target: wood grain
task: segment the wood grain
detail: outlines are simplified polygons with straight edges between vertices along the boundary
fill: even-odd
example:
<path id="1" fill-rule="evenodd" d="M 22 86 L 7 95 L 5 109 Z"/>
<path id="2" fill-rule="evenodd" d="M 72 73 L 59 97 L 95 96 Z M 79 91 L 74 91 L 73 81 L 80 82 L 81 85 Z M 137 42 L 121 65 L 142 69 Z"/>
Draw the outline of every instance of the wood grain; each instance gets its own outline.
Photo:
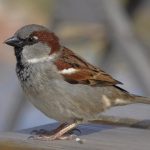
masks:
<path id="1" fill-rule="evenodd" d="M 0 136 L 0 149 L 3 150 L 65 150 L 75 150 L 79 149 L 96 150 L 110 150 L 108 149 L 115 150 L 134 150 L 132 149 L 141 150 L 149 150 L 150 148 L 150 130 L 137 129 L 129 128 L 124 128 L 100 125 L 94 125 L 96 124 L 88 125 L 82 125 L 78 127 L 81 131 L 81 135 L 78 136 L 85 141 L 82 145 L 74 140 L 66 140 L 46 141 L 29 139 L 28 137 L 31 136 L 27 133 L 29 132 L 33 129 L 41 129 L 39 128 L 50 129 L 56 127 L 56 124 L 51 124 L 53 125 L 48 125 L 30 129 L 29 130 L 25 130 L 20 133 L 1 133 Z"/>

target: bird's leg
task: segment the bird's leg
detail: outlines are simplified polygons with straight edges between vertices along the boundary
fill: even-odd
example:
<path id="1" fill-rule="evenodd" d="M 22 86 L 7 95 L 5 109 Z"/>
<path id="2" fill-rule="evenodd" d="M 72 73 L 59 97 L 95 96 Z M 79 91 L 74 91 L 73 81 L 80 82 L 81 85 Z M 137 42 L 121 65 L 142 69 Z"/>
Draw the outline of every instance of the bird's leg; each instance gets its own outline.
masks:
<path id="1" fill-rule="evenodd" d="M 55 129 L 51 131 L 43 130 L 44 129 L 37 131 L 33 131 L 35 132 L 35 136 L 31 136 L 31 138 L 39 139 L 44 140 L 49 140 L 64 139 L 73 139 L 73 137 L 69 131 L 72 131 L 78 124 L 77 122 L 74 122 L 70 123 L 64 123 L 60 125 L 60 126 Z"/>
<path id="2" fill-rule="evenodd" d="M 63 128 L 69 124 L 65 122 L 65 123 L 60 124 L 58 127 L 51 131 L 50 130 L 51 134 L 55 134 L 61 130 Z"/>
<path id="3" fill-rule="evenodd" d="M 48 130 L 43 129 L 37 130 L 33 130 L 31 133 L 31 134 L 36 135 L 40 136 L 38 137 L 48 136 L 52 135 L 56 133 L 63 128 L 69 124 L 67 123 L 63 123 L 61 124 L 56 128 L 50 131 Z"/>
<path id="4" fill-rule="evenodd" d="M 66 135 L 64 135 L 75 128 L 78 124 L 75 122 L 73 123 L 67 124 L 67 125 L 59 130 L 56 130 L 59 132 L 57 132 L 52 136 L 52 140 L 59 139 L 69 139 L 73 138 L 69 135 L 70 136 Z"/>

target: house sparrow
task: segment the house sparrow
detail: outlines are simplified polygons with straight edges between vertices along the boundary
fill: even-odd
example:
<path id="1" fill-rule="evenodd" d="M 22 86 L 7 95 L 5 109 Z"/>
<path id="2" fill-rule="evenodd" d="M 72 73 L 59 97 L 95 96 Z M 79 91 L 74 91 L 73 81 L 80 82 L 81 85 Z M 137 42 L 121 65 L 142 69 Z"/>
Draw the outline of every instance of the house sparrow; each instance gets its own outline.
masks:
<path id="1" fill-rule="evenodd" d="M 116 85 L 122 83 L 118 81 L 113 78 L 113 77 L 106 73 L 102 70 L 94 66 L 87 62 L 82 58 L 69 49 L 61 45 L 57 36 L 46 28 L 42 26 L 34 24 L 32 24 L 23 27 L 16 32 L 13 37 L 6 40 L 5 43 L 9 45 L 14 47 L 15 54 L 17 62 L 16 67 L 16 72 L 19 80 L 21 84 L 23 90 L 32 104 L 45 114 L 47 116 L 64 123 L 60 127 L 56 129 L 53 135 L 51 135 L 52 139 L 58 139 L 62 137 L 71 130 L 81 123 L 85 123 L 91 120 L 98 119 L 99 115 L 107 109 L 115 106 L 119 106 L 136 103 L 141 103 L 150 104 L 149 98 L 138 96 L 131 94 Z"/>

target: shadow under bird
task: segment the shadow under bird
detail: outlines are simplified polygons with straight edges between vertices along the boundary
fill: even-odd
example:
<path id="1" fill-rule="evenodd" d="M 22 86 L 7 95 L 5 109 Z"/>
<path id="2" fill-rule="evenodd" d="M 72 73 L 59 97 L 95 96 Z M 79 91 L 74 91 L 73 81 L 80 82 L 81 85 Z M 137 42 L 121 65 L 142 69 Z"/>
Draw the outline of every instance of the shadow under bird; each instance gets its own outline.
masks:
<path id="1" fill-rule="evenodd" d="M 59 39 L 55 34 L 46 28 L 40 25 L 32 24 L 31 25 L 27 25 L 18 30 L 13 36 L 5 41 L 6 44 L 13 46 L 17 62 L 16 67 L 16 72 L 22 88 L 30 102 L 47 116 L 56 120 L 57 120 L 63 123 L 50 134 L 43 136 L 52 139 L 64 139 L 65 137 L 69 137 L 68 132 L 73 129 L 79 124 L 88 122 L 91 120 L 98 119 L 100 113 L 105 111 L 105 110 L 115 106 L 120 106 L 129 104 L 138 103 L 150 104 L 150 98 L 146 98 L 141 96 L 137 96 L 130 93 L 118 87 L 117 84 L 122 84 L 111 76 L 102 70 L 92 65 L 79 56 L 75 53 L 69 49 L 65 47 L 60 44 Z"/>

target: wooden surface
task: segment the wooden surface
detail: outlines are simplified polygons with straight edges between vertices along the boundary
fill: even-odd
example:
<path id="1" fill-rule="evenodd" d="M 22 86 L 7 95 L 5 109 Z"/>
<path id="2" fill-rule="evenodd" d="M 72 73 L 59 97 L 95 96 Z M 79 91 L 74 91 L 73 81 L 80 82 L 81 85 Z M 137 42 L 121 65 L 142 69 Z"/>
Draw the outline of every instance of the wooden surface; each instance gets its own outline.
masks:
<path id="1" fill-rule="evenodd" d="M 150 150 L 150 130 L 138 129 L 130 128 L 126 128 L 107 126 L 97 125 L 93 124 L 95 125 L 83 125 L 78 127 L 81 131 L 81 135 L 78 136 L 85 142 L 82 144 L 79 143 L 74 140 L 63 140 L 49 141 L 45 141 L 29 139 L 28 137 L 30 136 L 28 133 L 33 130 L 33 128 L 31 129 L 25 130 L 20 133 L 0 133 L 0 150 L 65 150 L 75 150 L 79 149 L 96 150 Z M 57 126 L 55 125 L 57 124 L 51 124 L 53 125 L 48 125 L 40 127 L 34 129 L 51 129 Z"/>

